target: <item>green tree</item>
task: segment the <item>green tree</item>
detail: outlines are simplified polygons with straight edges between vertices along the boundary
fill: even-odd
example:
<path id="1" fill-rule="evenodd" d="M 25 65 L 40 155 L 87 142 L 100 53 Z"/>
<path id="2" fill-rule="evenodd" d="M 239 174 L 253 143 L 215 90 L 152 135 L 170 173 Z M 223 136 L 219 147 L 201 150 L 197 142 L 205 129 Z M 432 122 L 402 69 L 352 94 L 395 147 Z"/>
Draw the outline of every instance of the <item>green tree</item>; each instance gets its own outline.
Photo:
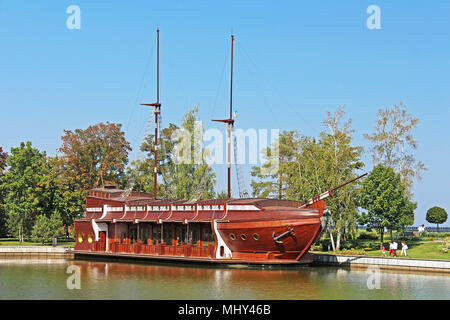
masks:
<path id="1" fill-rule="evenodd" d="M 205 160 L 209 152 L 201 146 L 201 129 L 197 115 L 199 109 L 195 107 L 184 115 L 181 128 L 173 124 L 169 124 L 169 127 L 162 129 L 158 139 L 159 146 L 157 164 L 158 179 L 157 194 L 158 198 L 181 199 L 202 199 L 214 197 L 215 174 Z M 145 159 L 140 159 L 133 161 L 121 183 L 124 188 L 132 188 L 137 191 L 153 192 L 154 182 L 154 135 L 149 134 L 144 140 L 140 150 L 146 154 Z"/>
<path id="2" fill-rule="evenodd" d="M 426 221 L 430 223 L 433 223 L 437 225 L 437 229 L 439 228 L 439 224 L 445 223 L 446 222 L 448 217 L 447 213 L 444 209 L 440 207 L 434 206 L 427 211 L 426 217 Z"/>
<path id="3" fill-rule="evenodd" d="M 4 190 L 0 189 L 0 237 L 6 237 L 7 235 L 7 218 L 5 209 L 4 204 L 5 206 L 5 195 Z M 0 185 L 1 185 L 4 174 L 6 167 L 7 154 L 8 153 L 4 152 L 2 147 L 0 147 Z"/>
<path id="4" fill-rule="evenodd" d="M 36 221 L 33 227 L 31 236 L 33 241 L 42 243 L 43 244 L 50 242 L 52 238 L 49 219 L 44 215 L 39 215 L 36 219 Z"/>
<path id="5" fill-rule="evenodd" d="M 404 185 L 401 181 L 400 175 L 395 173 L 393 169 L 389 167 L 381 165 L 377 165 L 370 173 L 368 177 L 364 180 L 361 195 L 361 207 L 368 211 L 362 213 L 361 222 L 365 224 L 372 229 L 379 230 L 381 237 L 381 246 L 383 242 L 384 229 L 387 228 L 391 230 L 391 235 L 393 230 L 397 229 L 405 225 L 404 224 L 413 213 L 417 206 L 417 204 L 410 201 Z"/>
<path id="6" fill-rule="evenodd" d="M 154 181 L 154 134 L 149 134 L 144 139 L 140 147 L 140 154 L 137 160 L 133 161 L 126 171 L 121 183 L 121 187 L 126 189 L 131 188 L 136 191 L 140 191 L 153 193 Z M 158 136 L 158 146 L 159 144 L 157 166 L 158 176 L 162 177 L 158 179 L 157 194 L 158 198 L 175 198 L 175 193 L 173 189 L 173 177 L 171 174 L 174 170 L 174 154 L 175 142 L 171 139 L 174 132 L 180 128 L 171 122 L 167 128 L 163 128 Z"/>
<path id="7" fill-rule="evenodd" d="M 340 107 L 335 113 L 329 113 L 324 121 L 327 130 L 320 133 L 320 140 L 310 137 L 301 136 L 295 132 L 283 132 L 280 136 L 279 145 L 280 151 L 279 155 L 280 161 L 279 172 L 269 175 L 261 175 L 263 167 L 254 167 L 252 171 L 253 176 L 260 179 L 252 182 L 253 192 L 255 196 L 272 196 L 281 195 L 284 199 L 306 201 L 312 196 L 356 177 L 356 171 L 365 166 L 360 159 L 362 147 L 352 145 L 352 138 L 351 119 L 344 122 L 345 111 Z M 358 183 L 353 183 L 339 190 L 334 197 L 327 199 L 327 204 L 333 218 L 333 231 L 336 235 L 336 247 L 333 240 L 333 249 L 339 250 L 341 243 L 355 234 L 358 214 L 357 207 Z M 272 160 L 269 152 L 268 161 Z"/>
<path id="8" fill-rule="evenodd" d="M 201 138 L 203 131 L 201 124 L 198 118 L 198 107 L 193 108 L 184 115 L 181 128 L 183 129 L 175 131 L 172 137 L 174 143 L 174 156 L 173 160 L 174 164 L 169 175 L 173 177 L 173 190 L 177 199 L 206 199 L 215 197 L 214 186 L 216 182 L 216 176 L 210 165 L 205 162 L 209 154 L 209 150 L 203 148 Z"/>
<path id="9" fill-rule="evenodd" d="M 253 191 L 253 195 L 257 197 L 285 199 L 289 188 L 288 180 L 288 176 L 295 156 L 295 152 L 298 145 L 299 136 L 296 131 L 283 131 L 275 142 L 263 152 L 265 162 L 260 166 L 254 166 L 252 169 L 251 175 L 258 180 L 252 180 L 251 185 Z M 278 163 L 278 170 L 271 170 L 274 163 Z M 279 152 L 273 152 L 273 150 L 277 150 Z"/>
<path id="10" fill-rule="evenodd" d="M 22 142 L 18 148 L 11 148 L 11 154 L 7 160 L 8 170 L 2 178 L 0 188 L 5 193 L 5 208 L 8 216 L 7 223 L 10 233 L 19 238 L 19 242 L 23 242 L 25 237 L 29 235 L 36 216 L 44 212 L 42 195 L 39 191 L 38 187 L 43 175 L 43 166 L 46 157 L 44 152 L 41 153 L 38 149 L 32 147 L 31 142 L 24 143 Z"/>

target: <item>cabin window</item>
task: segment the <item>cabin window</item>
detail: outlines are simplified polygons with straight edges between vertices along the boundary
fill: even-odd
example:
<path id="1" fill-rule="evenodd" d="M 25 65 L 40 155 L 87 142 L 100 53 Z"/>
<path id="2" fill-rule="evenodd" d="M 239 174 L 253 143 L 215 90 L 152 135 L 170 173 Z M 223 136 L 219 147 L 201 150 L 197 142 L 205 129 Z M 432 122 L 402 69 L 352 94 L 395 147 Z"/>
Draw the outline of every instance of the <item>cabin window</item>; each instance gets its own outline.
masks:
<path id="1" fill-rule="evenodd" d="M 253 239 L 256 241 L 260 240 L 259 239 L 259 235 L 256 233 L 254 234 L 253 235 Z"/>
<path id="2" fill-rule="evenodd" d="M 224 246 L 220 246 L 220 256 L 223 257 L 224 255 Z"/>
<path id="3" fill-rule="evenodd" d="M 203 224 L 202 229 L 202 236 L 203 246 L 214 245 L 214 237 L 212 233 L 211 226 L 210 224 Z"/>
<path id="4" fill-rule="evenodd" d="M 156 244 L 157 240 L 159 243 L 161 240 L 161 225 L 155 224 L 154 223 L 152 230 L 153 228 L 152 236 L 153 244 Z"/>
<path id="5" fill-rule="evenodd" d="M 143 241 L 142 242 L 146 243 L 148 236 L 148 226 L 146 225 L 140 225 L 139 228 L 139 240 Z"/>
<path id="6" fill-rule="evenodd" d="M 186 227 L 180 224 L 176 224 L 176 236 L 177 246 L 181 245 L 181 242 L 184 241 L 185 241 L 186 233 Z"/>
<path id="7" fill-rule="evenodd" d="M 229 237 L 231 240 L 235 240 L 236 238 L 234 234 L 232 232 L 231 234 L 230 232 Z"/>
<path id="8" fill-rule="evenodd" d="M 131 227 L 129 231 L 130 237 L 129 236 L 131 243 L 136 243 L 137 241 L 137 231 L 136 227 L 132 226 L 134 227 Z"/>
<path id="9" fill-rule="evenodd" d="M 83 243 L 84 239 L 84 237 L 83 233 L 79 232 L 81 233 L 78 233 L 78 237 L 77 238 L 79 243 Z"/>
<path id="10" fill-rule="evenodd" d="M 199 225 L 196 223 L 189 225 L 188 242 L 192 244 L 193 246 L 197 246 L 197 242 L 199 239 Z"/>
<path id="11" fill-rule="evenodd" d="M 241 234 L 241 239 L 245 241 L 247 238 L 245 234 Z"/>
<path id="12" fill-rule="evenodd" d="M 88 242 L 90 245 L 93 241 L 93 234 L 91 233 L 89 233 L 88 238 Z"/>

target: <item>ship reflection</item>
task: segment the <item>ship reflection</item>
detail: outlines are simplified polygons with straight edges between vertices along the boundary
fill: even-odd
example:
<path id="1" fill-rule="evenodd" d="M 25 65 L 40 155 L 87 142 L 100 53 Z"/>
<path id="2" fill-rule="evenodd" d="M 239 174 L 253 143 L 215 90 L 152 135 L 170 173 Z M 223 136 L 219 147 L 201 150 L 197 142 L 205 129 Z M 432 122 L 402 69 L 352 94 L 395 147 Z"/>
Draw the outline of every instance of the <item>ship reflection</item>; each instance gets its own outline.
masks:
<path id="1" fill-rule="evenodd" d="M 114 282 L 118 279 L 131 278 L 139 281 L 143 284 L 148 282 L 148 288 L 154 288 L 156 283 L 163 283 L 168 287 L 175 287 L 172 299 L 185 299 L 186 295 L 182 292 L 188 292 L 204 290 L 213 294 L 206 299 L 239 299 L 244 296 L 253 299 L 320 299 L 321 290 L 318 286 L 315 273 L 310 270 L 306 271 L 304 267 L 298 268 L 268 269 L 243 267 L 229 267 L 189 265 L 159 264 L 138 264 L 74 260 L 68 263 L 79 266 L 82 275 L 98 283 L 102 281 Z M 237 296 L 230 296 L 225 293 L 236 292 L 237 287 L 239 292 Z"/>

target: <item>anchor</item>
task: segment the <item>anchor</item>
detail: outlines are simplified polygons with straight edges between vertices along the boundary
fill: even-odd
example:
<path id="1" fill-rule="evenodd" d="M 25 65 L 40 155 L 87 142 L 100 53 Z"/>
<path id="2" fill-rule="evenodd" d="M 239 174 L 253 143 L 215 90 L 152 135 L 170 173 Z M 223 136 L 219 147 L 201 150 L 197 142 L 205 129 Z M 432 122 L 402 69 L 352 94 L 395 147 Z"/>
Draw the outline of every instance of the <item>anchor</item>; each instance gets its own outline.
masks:
<path id="1" fill-rule="evenodd" d="M 272 233 L 273 240 L 277 243 L 281 244 L 284 242 L 279 240 L 285 237 L 290 234 L 294 235 L 294 228 L 292 227 L 288 228 L 287 226 L 288 230 L 281 234 L 277 236 L 275 236 L 275 232 Z"/>

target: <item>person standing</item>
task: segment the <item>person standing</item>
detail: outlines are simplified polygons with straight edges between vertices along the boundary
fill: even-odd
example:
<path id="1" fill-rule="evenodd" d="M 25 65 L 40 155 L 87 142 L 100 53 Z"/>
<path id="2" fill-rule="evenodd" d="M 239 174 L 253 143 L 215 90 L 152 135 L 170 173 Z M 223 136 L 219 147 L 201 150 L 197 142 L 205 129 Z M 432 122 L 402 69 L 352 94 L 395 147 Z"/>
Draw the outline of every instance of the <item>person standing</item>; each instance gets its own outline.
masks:
<path id="1" fill-rule="evenodd" d="M 389 246 L 390 252 L 389 250 L 389 255 L 390 257 L 392 253 L 393 254 L 395 255 L 393 247 L 393 245 L 389 240 Z"/>
<path id="2" fill-rule="evenodd" d="M 398 248 L 398 244 L 395 240 L 393 243 L 394 256 L 397 257 L 396 251 Z"/>
<path id="3" fill-rule="evenodd" d="M 407 256 L 407 251 L 408 247 L 405 242 L 404 240 L 402 243 L 401 257 L 402 256 L 404 252 L 405 256 Z"/>
<path id="4" fill-rule="evenodd" d="M 386 257 L 386 251 L 384 245 L 382 245 L 382 256 Z"/>

